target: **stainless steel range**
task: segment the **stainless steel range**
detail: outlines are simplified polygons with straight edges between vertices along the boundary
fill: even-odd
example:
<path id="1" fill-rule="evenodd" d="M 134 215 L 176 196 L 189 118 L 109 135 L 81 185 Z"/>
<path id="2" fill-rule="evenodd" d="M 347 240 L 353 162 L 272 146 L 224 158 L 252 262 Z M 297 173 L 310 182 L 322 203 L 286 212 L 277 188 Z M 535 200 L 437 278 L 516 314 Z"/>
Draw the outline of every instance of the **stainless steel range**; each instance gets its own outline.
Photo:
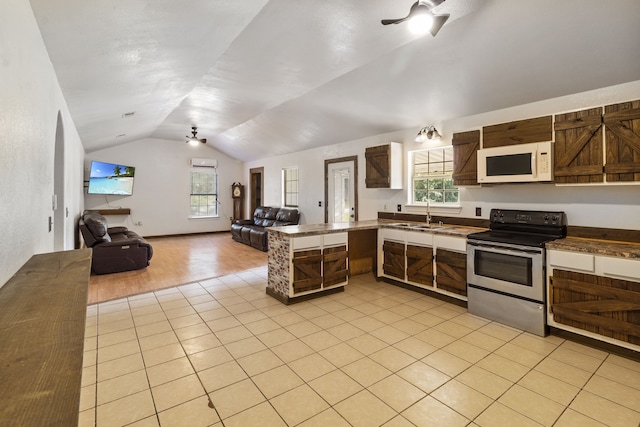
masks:
<path id="1" fill-rule="evenodd" d="M 564 212 L 525 211 L 492 209 L 490 213 L 490 231 L 470 234 L 467 239 L 467 262 L 468 308 L 470 313 L 493 320 L 542 336 L 547 334 L 545 301 L 546 297 L 545 287 L 546 279 L 545 242 L 566 236 L 566 219 Z"/>

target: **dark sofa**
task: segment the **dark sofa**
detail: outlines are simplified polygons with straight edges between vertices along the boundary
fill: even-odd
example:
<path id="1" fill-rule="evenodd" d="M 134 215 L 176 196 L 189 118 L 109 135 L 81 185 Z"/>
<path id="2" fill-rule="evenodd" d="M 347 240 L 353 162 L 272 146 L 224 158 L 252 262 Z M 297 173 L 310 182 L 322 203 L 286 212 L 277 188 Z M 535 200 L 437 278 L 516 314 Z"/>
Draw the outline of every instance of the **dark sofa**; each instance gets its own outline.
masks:
<path id="1" fill-rule="evenodd" d="M 153 248 L 146 240 L 133 231 L 129 231 L 126 227 L 109 227 L 105 217 L 96 212 L 86 211 L 80 219 L 79 226 L 86 246 L 92 248 L 92 271 L 96 274 L 104 274 L 141 269 L 147 267 L 153 254 Z"/>
<path id="2" fill-rule="evenodd" d="M 268 247 L 267 231 L 266 228 L 273 226 L 298 225 L 300 214 L 297 209 L 262 206 L 255 209 L 252 219 L 242 220 L 236 220 L 231 226 L 231 233 L 233 240 L 244 243 L 262 251 L 267 251 Z"/>

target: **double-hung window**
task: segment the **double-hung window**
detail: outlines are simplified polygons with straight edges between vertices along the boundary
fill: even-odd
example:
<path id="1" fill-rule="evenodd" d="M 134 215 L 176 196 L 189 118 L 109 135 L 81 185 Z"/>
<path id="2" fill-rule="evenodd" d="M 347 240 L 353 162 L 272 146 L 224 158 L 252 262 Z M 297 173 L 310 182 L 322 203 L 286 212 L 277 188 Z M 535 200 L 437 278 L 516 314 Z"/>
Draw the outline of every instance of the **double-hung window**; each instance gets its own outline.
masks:
<path id="1" fill-rule="evenodd" d="M 284 168 L 282 172 L 283 182 L 283 192 L 282 196 L 283 202 L 283 206 L 288 207 L 298 207 L 299 183 L 299 176 L 297 167 L 291 167 L 289 168 Z"/>
<path id="2" fill-rule="evenodd" d="M 445 206 L 459 206 L 459 189 L 453 185 L 452 173 L 453 173 L 453 146 L 447 146 L 430 149 L 410 152 L 412 170 L 411 183 L 411 197 L 410 204 L 420 205 L 425 204 Z"/>
<path id="3" fill-rule="evenodd" d="M 218 217 L 218 184 L 216 168 L 210 167 L 192 167 L 190 174 L 190 218 L 197 218 Z"/>

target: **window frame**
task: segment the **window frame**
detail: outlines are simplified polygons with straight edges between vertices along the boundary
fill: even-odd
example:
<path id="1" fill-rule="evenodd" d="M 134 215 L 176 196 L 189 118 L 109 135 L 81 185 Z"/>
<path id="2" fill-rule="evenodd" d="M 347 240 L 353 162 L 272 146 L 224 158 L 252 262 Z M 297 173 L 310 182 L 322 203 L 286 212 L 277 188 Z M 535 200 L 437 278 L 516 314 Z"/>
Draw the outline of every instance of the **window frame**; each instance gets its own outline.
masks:
<path id="1" fill-rule="evenodd" d="M 188 219 L 202 219 L 219 218 L 219 183 L 217 171 L 217 168 L 213 167 L 207 167 L 191 166 L 189 173 L 189 202 Z M 194 193 L 193 180 L 196 173 L 212 176 L 214 180 L 214 187 L 213 192 L 206 193 Z M 207 203 L 207 214 L 197 215 L 193 213 L 193 197 L 201 197 L 204 196 L 209 197 L 213 196 L 214 199 L 212 204 Z M 211 206 L 213 205 L 214 213 L 208 212 Z"/>
<path id="2" fill-rule="evenodd" d="M 453 184 L 453 145 L 444 145 L 442 146 L 420 149 L 409 151 L 409 163 L 408 189 L 407 197 L 409 206 L 427 206 L 441 208 L 452 208 L 459 209 L 461 206 L 461 195 L 460 188 Z M 428 152 L 442 150 L 442 161 L 438 161 L 422 163 L 420 165 L 426 165 L 427 169 L 430 169 L 432 164 L 442 163 L 442 172 L 432 173 L 428 172 L 424 173 L 416 173 L 416 154 Z M 428 201 L 416 200 L 416 180 L 443 180 L 441 188 L 430 190 L 428 184 L 426 189 Z M 451 194 L 455 193 L 457 197 L 457 201 L 453 202 L 439 201 L 432 199 L 429 194 L 441 192 L 443 201 L 447 199 L 446 194 Z"/>
<path id="3" fill-rule="evenodd" d="M 282 191 L 281 198 L 282 206 L 284 207 L 299 208 L 299 169 L 296 165 L 295 166 L 282 168 Z M 295 171 L 295 179 L 287 179 L 287 173 Z M 295 205 L 290 197 L 295 198 Z M 294 190 L 289 188 L 294 184 Z"/>

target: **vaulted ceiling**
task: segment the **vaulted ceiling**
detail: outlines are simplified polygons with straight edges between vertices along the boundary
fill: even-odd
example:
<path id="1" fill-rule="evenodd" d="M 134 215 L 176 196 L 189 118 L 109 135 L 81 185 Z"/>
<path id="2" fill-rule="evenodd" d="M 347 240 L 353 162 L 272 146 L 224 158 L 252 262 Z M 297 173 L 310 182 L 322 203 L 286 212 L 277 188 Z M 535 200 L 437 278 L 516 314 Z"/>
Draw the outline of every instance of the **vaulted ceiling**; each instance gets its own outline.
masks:
<path id="1" fill-rule="evenodd" d="M 144 138 L 169 139 L 183 144 L 193 125 L 198 127 L 198 136 L 209 139 L 207 144 L 228 155 L 246 161 L 327 145 L 424 125 L 640 79 L 640 2 L 636 0 L 446 0 L 433 11 L 452 15 L 436 37 L 411 35 L 404 24 L 381 26 L 380 19 L 405 17 L 413 0 L 30 0 L 38 24 L 74 121 L 87 152 Z"/>

